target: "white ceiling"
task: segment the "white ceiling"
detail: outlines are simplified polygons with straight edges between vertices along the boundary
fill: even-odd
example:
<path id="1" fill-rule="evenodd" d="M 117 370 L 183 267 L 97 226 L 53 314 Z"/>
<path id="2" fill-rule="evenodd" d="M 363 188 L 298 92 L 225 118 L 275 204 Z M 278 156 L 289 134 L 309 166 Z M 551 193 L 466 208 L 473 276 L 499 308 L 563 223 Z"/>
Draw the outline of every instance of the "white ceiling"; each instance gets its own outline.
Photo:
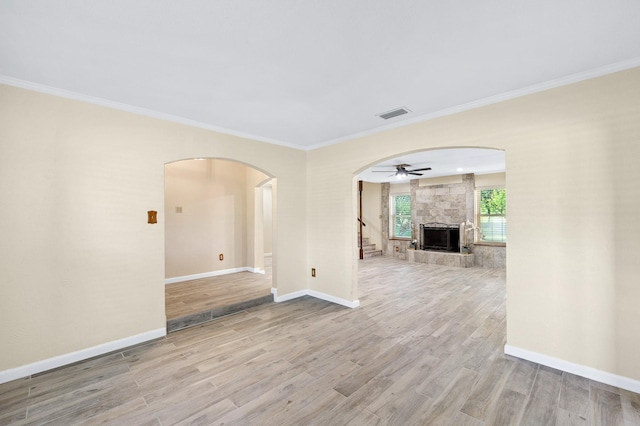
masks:
<path id="1" fill-rule="evenodd" d="M 454 149 L 443 149 L 427 151 L 405 155 L 384 161 L 364 171 L 358 175 L 358 179 L 370 182 L 385 182 L 398 183 L 407 182 L 411 179 L 417 179 L 439 177 L 472 173 L 477 174 L 505 172 L 505 152 L 501 150 L 474 148 L 456 148 Z M 412 170 L 429 167 L 433 170 L 417 172 L 423 176 L 410 176 L 399 178 L 395 176 L 395 165 L 407 164 L 406 170 Z M 388 173 L 376 172 L 388 169 Z"/>
<path id="2" fill-rule="evenodd" d="M 69 96 L 305 150 L 396 126 L 635 66 L 640 65 L 640 2 L 636 0 L 484 1 L 342 0 L 338 1 L 260 0 L 115 0 L 105 1 L 67 0 L 0 0 L 0 82 Z M 413 112 L 387 121 L 375 115 L 404 105 Z"/>

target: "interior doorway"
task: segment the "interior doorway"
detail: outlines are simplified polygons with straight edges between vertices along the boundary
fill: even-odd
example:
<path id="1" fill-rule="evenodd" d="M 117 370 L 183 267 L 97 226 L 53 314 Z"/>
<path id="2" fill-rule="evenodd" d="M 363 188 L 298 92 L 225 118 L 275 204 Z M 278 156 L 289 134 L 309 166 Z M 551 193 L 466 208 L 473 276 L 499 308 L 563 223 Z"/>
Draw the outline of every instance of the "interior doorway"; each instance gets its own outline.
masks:
<path id="1" fill-rule="evenodd" d="M 415 262 L 440 264 L 461 267 L 506 268 L 506 152 L 500 149 L 479 147 L 454 147 L 419 151 L 395 155 L 371 164 L 354 174 L 354 188 L 363 187 L 362 206 L 362 217 L 366 224 L 362 235 L 370 241 L 375 241 L 384 256 Z M 424 227 L 435 227 L 438 232 L 452 230 L 459 232 L 453 242 L 446 240 L 446 247 L 454 250 L 435 250 L 444 246 L 425 241 Z M 358 208 L 354 212 L 354 228 L 359 229 Z M 354 190 L 354 205 L 358 204 L 358 191 Z M 357 246 L 359 237 L 355 230 L 354 237 Z M 492 209 L 484 209 L 484 204 L 491 204 Z M 501 198 L 503 209 L 497 208 Z"/>
<path id="2" fill-rule="evenodd" d="M 272 241 L 270 232 L 273 227 L 273 210 L 265 214 L 264 207 L 273 206 L 274 186 L 272 177 L 261 171 L 239 162 L 224 159 L 209 158 L 176 161 L 165 165 L 165 308 L 168 332 L 174 331 L 272 301 L 272 279 L 271 256 L 265 262 L 265 241 Z"/>

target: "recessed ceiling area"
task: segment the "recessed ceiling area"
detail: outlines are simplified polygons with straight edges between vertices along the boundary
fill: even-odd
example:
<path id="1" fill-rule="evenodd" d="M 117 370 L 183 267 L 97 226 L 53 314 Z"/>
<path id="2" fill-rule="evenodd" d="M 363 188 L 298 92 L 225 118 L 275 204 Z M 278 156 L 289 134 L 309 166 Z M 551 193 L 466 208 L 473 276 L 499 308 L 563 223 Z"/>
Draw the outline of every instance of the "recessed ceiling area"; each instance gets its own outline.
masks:
<path id="1" fill-rule="evenodd" d="M 356 179 L 368 182 L 379 183 L 385 182 L 396 183 L 407 182 L 412 179 L 418 179 L 457 175 L 470 173 L 477 174 L 484 174 L 505 172 L 505 152 L 501 150 L 480 148 L 453 148 L 451 149 L 444 149 L 424 151 L 404 155 L 383 161 L 365 170 L 358 175 Z M 396 165 L 407 165 L 406 169 L 411 170 L 426 168 L 431 168 L 431 170 L 418 172 L 423 176 L 412 175 L 401 177 L 395 175 Z M 388 170 L 388 173 L 380 172 Z"/>
<path id="2" fill-rule="evenodd" d="M 42 91 L 300 149 L 311 149 L 360 136 L 640 65 L 640 2 L 625 0 L 567 0 L 559 2 L 508 2 L 493 0 L 478 2 L 379 1 L 357 0 L 322 2 L 281 0 L 264 1 L 161 1 L 3 0 L 0 9 L 0 82 Z M 410 112 L 384 120 L 378 114 L 404 107 Z"/>

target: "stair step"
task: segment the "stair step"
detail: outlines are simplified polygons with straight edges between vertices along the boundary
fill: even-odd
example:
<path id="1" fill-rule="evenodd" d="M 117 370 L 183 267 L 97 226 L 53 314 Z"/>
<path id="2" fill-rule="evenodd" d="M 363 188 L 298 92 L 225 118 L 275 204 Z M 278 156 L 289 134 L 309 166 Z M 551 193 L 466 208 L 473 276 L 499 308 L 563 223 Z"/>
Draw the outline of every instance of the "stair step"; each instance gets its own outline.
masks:
<path id="1" fill-rule="evenodd" d="M 376 244 L 374 243 L 370 243 L 369 238 L 364 238 L 363 236 L 362 240 L 362 244 L 363 258 L 369 258 L 378 256 L 382 256 L 382 250 L 376 248 Z M 359 233 L 358 235 L 358 239 L 360 237 Z"/>
<path id="2" fill-rule="evenodd" d="M 232 305 L 217 308 L 198 313 L 188 315 L 183 317 L 173 319 L 167 321 L 167 332 L 169 333 L 200 324 L 214 320 L 218 318 L 242 311 L 253 307 L 268 303 L 274 303 L 273 293 L 265 296 L 255 298 L 244 302 L 240 302 Z"/>
<path id="3" fill-rule="evenodd" d="M 382 256 L 382 250 L 374 250 L 372 251 L 367 251 L 363 253 L 363 257 L 365 258 L 369 258 L 373 257 Z"/>

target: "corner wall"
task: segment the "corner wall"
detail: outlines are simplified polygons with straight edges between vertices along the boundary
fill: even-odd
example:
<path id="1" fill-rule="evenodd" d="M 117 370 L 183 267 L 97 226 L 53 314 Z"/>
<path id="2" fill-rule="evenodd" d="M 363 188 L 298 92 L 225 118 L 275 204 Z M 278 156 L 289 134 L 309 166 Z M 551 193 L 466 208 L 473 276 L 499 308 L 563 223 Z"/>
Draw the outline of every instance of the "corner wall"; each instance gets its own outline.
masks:
<path id="1" fill-rule="evenodd" d="M 249 267 L 255 269 L 253 252 L 254 226 L 254 189 L 257 184 L 267 178 L 266 174 L 254 170 L 241 163 L 215 159 L 201 159 L 175 162 L 165 165 L 165 278 L 173 278 Z M 223 254 L 223 261 L 219 260 L 219 254 Z"/>
<path id="2" fill-rule="evenodd" d="M 367 182 L 363 182 L 362 202 L 363 210 L 363 222 L 367 225 L 363 227 L 363 238 L 369 238 L 369 242 L 376 245 L 378 249 L 381 247 L 382 239 L 382 217 L 380 200 L 381 194 L 381 184 Z"/>
<path id="3" fill-rule="evenodd" d="M 354 176 L 369 166 L 387 158 L 420 150 L 450 147 L 486 147 L 506 150 L 509 215 L 507 273 L 507 340 L 510 347 L 522 349 L 520 353 L 539 354 L 539 361 L 551 358 L 618 377 L 640 380 L 640 311 L 636 308 L 640 295 L 635 258 L 640 250 L 640 222 L 636 219 L 640 206 L 640 119 L 640 67 L 630 70 L 375 134 L 308 152 L 308 182 L 314 196 L 309 198 L 309 240 L 309 264 L 322 266 L 313 286 L 347 297 L 357 298 L 357 257 L 351 252 L 356 240 Z"/>
<path id="4" fill-rule="evenodd" d="M 287 224 L 274 230 L 274 284 L 282 296 L 307 288 L 306 191 L 306 152 L 259 142 L 0 84 L 0 197 L 11 209 L 4 209 L 0 223 L 0 316 L 2 349 L 0 353 L 0 381 L 17 377 L 78 360 L 77 356 L 89 356 L 164 334 L 164 164 L 178 160 L 205 157 L 224 158 L 245 163 L 278 178 L 276 223 Z M 158 224 L 147 224 L 148 210 L 158 210 Z"/>

